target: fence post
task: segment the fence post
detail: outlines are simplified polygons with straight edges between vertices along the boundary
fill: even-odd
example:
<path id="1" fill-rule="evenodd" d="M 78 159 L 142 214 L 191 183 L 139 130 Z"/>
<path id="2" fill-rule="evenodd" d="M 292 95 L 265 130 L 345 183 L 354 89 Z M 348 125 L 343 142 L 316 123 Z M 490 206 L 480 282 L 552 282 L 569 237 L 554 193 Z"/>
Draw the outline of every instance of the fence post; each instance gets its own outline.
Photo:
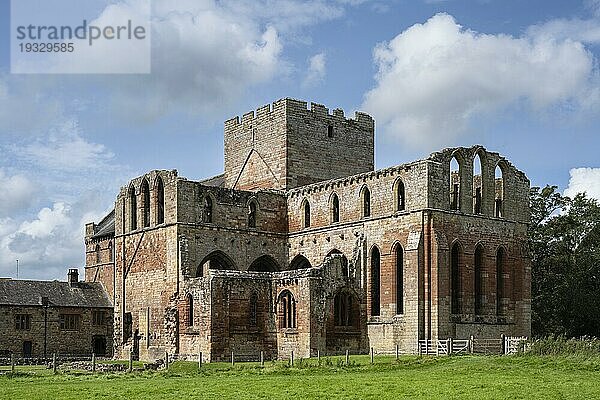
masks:
<path id="1" fill-rule="evenodd" d="M 92 353 L 92 371 L 93 373 L 96 372 L 96 357 L 95 353 Z"/>
<path id="2" fill-rule="evenodd" d="M 294 365 L 294 352 L 292 349 L 290 359 L 290 367 L 293 367 Z"/>
<path id="3" fill-rule="evenodd" d="M 52 363 L 53 367 L 53 373 L 56 374 L 57 372 L 56 354 L 57 353 L 53 353 Z"/>
<path id="4" fill-rule="evenodd" d="M 14 355 L 12 352 L 11 355 L 10 359 L 11 365 L 11 374 L 14 374 L 15 370 L 15 364 Z"/>
<path id="5" fill-rule="evenodd" d="M 232 350 L 231 355 L 231 365 L 234 366 L 235 364 L 234 353 Z"/>
<path id="6" fill-rule="evenodd" d="M 472 335 L 470 336 L 469 345 L 469 350 L 472 355 L 474 352 L 474 336 Z"/>
<path id="7" fill-rule="evenodd" d="M 202 352 L 199 352 L 198 359 L 198 369 L 200 370 L 202 366 Z"/>
<path id="8" fill-rule="evenodd" d="M 451 337 L 447 339 L 447 347 L 448 355 L 452 355 L 453 351 L 453 338 Z"/>
<path id="9" fill-rule="evenodd" d="M 399 358 L 399 346 L 397 343 L 395 346 L 395 353 L 396 357 L 395 357 L 397 361 Z"/>
<path id="10" fill-rule="evenodd" d="M 133 353 L 134 352 L 130 351 L 129 356 L 128 368 L 128 372 L 132 372 L 133 366 Z"/>
<path id="11" fill-rule="evenodd" d="M 261 349 L 260 354 L 260 366 L 263 367 L 264 367 L 264 353 Z"/>
<path id="12" fill-rule="evenodd" d="M 169 357 L 169 353 L 165 351 L 165 366 L 167 371 L 168 371 L 170 362 Z"/>
<path id="13" fill-rule="evenodd" d="M 374 349 L 372 346 L 370 349 L 370 356 L 371 364 L 374 364 Z"/>
<path id="14" fill-rule="evenodd" d="M 317 360 L 319 367 L 320 365 L 320 350 L 317 350 Z"/>
<path id="15" fill-rule="evenodd" d="M 346 365 L 348 366 L 349 364 L 349 351 L 350 350 L 346 349 L 345 356 Z"/>
<path id="16" fill-rule="evenodd" d="M 501 334 L 501 354 L 504 355 L 506 354 L 506 338 L 504 334 Z"/>

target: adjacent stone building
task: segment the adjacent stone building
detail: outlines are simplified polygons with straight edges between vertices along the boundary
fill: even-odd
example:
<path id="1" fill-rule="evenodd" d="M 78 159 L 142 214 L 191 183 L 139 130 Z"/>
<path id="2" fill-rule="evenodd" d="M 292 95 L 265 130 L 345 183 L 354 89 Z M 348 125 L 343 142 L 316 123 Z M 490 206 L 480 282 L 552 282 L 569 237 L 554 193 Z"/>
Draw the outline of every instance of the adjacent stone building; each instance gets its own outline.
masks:
<path id="1" fill-rule="evenodd" d="M 282 358 L 294 351 L 297 356 L 367 351 L 371 346 L 378 352 L 416 352 L 418 339 L 486 337 L 530 334 L 530 268 L 526 245 L 527 237 L 529 180 L 504 157 L 480 147 L 444 149 L 425 159 L 374 171 L 374 120 L 360 111 L 348 119 L 339 108 L 330 113 L 324 106 L 291 99 L 283 99 L 225 122 L 225 174 L 202 181 L 191 181 L 178 176 L 176 171 L 155 170 L 134 179 L 117 194 L 114 210 L 99 223 L 86 225 L 86 282 L 101 282 L 114 302 L 115 356 L 125 357 L 131 351 L 143 359 L 162 357 L 165 351 L 182 355 L 201 352 L 211 360 L 229 359 L 232 351 L 242 357 L 254 358 L 263 350 L 266 357 Z"/>
<path id="2" fill-rule="evenodd" d="M 86 355 L 113 356 L 113 305 L 100 283 L 79 282 L 77 269 L 70 269 L 67 282 L 0 279 L 0 355 L 12 354 L 22 357 L 50 357 L 54 353 L 65 355 Z"/>

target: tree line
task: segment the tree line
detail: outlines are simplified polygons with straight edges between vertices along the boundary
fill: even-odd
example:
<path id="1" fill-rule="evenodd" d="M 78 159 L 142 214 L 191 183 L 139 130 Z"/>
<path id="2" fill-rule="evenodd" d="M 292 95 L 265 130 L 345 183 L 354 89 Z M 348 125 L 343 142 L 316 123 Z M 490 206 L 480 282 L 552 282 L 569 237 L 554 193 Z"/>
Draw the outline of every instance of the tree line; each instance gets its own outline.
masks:
<path id="1" fill-rule="evenodd" d="M 572 198 L 564 196 L 557 192 L 557 186 L 547 186 L 543 188 L 535 187 L 531 189 L 530 196 L 531 219 L 529 229 L 529 246 L 531 258 L 532 296 L 532 336 L 564 335 L 568 337 L 593 336 L 600 336 L 600 204 L 594 199 L 590 199 L 584 194 L 579 194 Z"/>

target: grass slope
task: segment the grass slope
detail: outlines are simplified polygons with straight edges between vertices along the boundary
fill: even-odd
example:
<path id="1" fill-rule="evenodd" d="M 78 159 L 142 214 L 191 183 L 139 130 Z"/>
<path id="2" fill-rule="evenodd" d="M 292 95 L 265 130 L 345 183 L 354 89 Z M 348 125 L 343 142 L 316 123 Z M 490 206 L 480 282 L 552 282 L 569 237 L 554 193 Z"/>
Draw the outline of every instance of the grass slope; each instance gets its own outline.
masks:
<path id="1" fill-rule="evenodd" d="M 76 373 L 62 373 L 55 376 L 48 372 L 24 372 L 0 377 L 0 399 L 168 399 L 322 399 L 391 399 L 402 398 L 427 399 L 600 399 L 600 358 L 552 356 L 478 357 L 474 356 L 454 357 L 403 357 L 397 362 L 392 358 L 382 357 L 377 359 L 375 365 L 370 365 L 368 357 L 353 356 L 350 366 L 343 366 L 341 357 L 324 360 L 318 367 L 315 360 L 303 361 L 290 369 L 283 363 L 269 363 L 263 369 L 254 364 L 239 364 L 233 367 L 219 363 L 203 365 L 202 371 L 198 372 L 196 364 L 182 362 L 174 363 L 168 372 L 146 372 L 102 374 Z"/>

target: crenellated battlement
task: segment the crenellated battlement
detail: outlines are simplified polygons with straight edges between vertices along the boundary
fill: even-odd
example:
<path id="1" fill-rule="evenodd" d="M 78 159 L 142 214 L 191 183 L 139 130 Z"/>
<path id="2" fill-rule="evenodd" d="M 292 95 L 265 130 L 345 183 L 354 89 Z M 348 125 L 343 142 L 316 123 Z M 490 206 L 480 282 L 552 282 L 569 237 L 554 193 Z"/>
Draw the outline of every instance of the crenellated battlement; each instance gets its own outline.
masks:
<path id="1" fill-rule="evenodd" d="M 271 188 L 276 189 L 287 189 L 330 179 L 372 171 L 374 166 L 374 119 L 364 112 L 355 112 L 354 118 L 347 118 L 343 110 L 338 108 L 331 110 L 321 104 L 288 98 L 283 98 L 226 121 L 224 131 L 225 187 L 243 189 Z M 324 159 L 329 164 L 323 167 Z"/>
<path id="2" fill-rule="evenodd" d="M 244 125 L 252 125 L 256 122 L 284 113 L 290 117 L 312 116 L 317 118 L 328 119 L 339 123 L 344 122 L 348 122 L 357 123 L 366 126 L 374 126 L 374 119 L 369 115 L 360 111 L 355 111 L 353 118 L 346 118 L 345 114 L 343 109 L 338 108 L 331 110 L 322 104 L 289 98 L 283 98 L 262 106 L 243 114 L 242 116 L 235 116 L 225 121 L 225 130 L 234 129 Z"/>

